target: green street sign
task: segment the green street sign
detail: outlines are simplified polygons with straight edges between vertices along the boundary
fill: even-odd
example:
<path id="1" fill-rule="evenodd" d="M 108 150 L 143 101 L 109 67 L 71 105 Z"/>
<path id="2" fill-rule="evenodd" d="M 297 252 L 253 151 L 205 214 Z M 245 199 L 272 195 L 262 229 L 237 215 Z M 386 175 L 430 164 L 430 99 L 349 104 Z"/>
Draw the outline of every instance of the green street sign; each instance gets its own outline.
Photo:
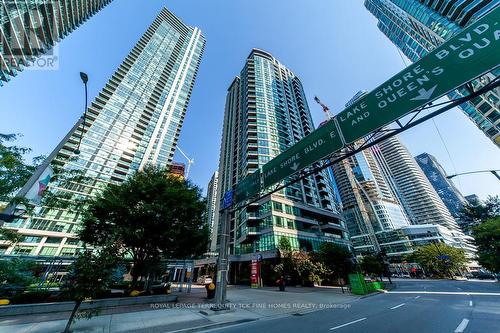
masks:
<path id="1" fill-rule="evenodd" d="M 262 167 L 263 179 L 263 185 L 266 187 L 278 182 L 317 161 L 342 148 L 343 144 L 335 124 L 332 120 L 304 138 L 288 149 L 270 161 Z"/>
<path id="2" fill-rule="evenodd" d="M 340 113 L 324 125 L 266 164 L 262 168 L 263 186 L 268 187 L 339 150 L 346 144 L 351 143 L 423 106 L 471 80 L 497 67 L 500 63 L 500 6 L 490 13 L 451 38 L 429 54 L 399 73 Z M 260 189 L 260 173 L 256 172 L 237 183 L 235 198 L 236 203 L 243 201 L 258 193 Z M 336 125 L 337 123 L 344 141 L 340 136 Z"/>
<path id="3" fill-rule="evenodd" d="M 249 175 L 239 182 L 236 186 L 234 198 L 234 202 L 235 204 L 246 200 L 251 197 L 255 195 L 259 192 L 261 188 L 260 183 L 260 170 L 256 170 L 255 172 Z"/>
<path id="4" fill-rule="evenodd" d="M 469 26 L 436 49 L 387 81 L 365 96 L 348 108 L 338 114 L 335 118 L 339 125 L 346 143 L 351 143 L 384 126 L 456 88 L 468 81 L 494 68 L 500 64 L 500 5 L 490 13 Z"/>

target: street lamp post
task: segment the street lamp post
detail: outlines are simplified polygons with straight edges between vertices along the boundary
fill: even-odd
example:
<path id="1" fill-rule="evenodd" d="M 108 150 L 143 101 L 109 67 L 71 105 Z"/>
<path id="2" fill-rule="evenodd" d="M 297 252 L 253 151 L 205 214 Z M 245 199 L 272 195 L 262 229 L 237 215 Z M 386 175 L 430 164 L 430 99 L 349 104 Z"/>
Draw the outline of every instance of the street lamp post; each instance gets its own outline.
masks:
<path id="1" fill-rule="evenodd" d="M 445 178 L 451 179 L 457 176 L 465 175 L 469 174 L 482 173 L 489 173 L 493 174 L 500 182 L 500 176 L 499 174 L 500 170 L 479 170 L 481 171 L 476 171 L 466 172 L 450 175 Z"/>
<path id="2" fill-rule="evenodd" d="M 16 194 L 17 197 L 25 197 L 34 184 L 37 182 L 43 173 L 55 158 L 60 150 L 64 145 L 78 129 L 80 125 L 80 119 L 60 142 L 52 152 L 36 170 L 23 187 Z M 19 208 L 16 208 L 16 204 L 9 204 L 0 215 L 0 227 L 6 222 L 11 222 L 19 218 L 24 218 L 23 215 L 25 210 L 19 215 Z M 83 123 L 81 134 L 77 148 L 72 152 L 77 155 L 80 154 L 80 146 L 86 124 L 86 118 L 88 98 L 87 88 L 88 76 L 85 72 L 80 72 L 80 77 L 85 87 L 85 105 L 84 114 L 81 120 Z M 13 212 L 17 210 L 18 214 Z"/>
<path id="3" fill-rule="evenodd" d="M 83 117 L 83 123 L 78 145 L 76 149 L 74 150 L 74 154 L 79 155 L 80 153 L 80 147 L 84 132 L 86 124 L 87 102 L 88 104 L 88 92 L 87 88 L 88 76 L 85 72 L 80 72 L 80 77 L 83 83 L 84 83 L 85 95 L 85 105 Z"/>

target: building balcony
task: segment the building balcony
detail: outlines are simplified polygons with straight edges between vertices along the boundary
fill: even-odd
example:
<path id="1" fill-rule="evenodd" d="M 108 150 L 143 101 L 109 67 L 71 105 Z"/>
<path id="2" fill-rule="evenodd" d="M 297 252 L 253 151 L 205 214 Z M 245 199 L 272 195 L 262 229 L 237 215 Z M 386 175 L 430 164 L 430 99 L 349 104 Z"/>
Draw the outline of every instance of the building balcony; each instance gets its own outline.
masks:
<path id="1" fill-rule="evenodd" d="M 262 233 L 258 227 L 248 227 L 243 230 L 238 238 L 237 243 L 241 244 L 250 243 L 252 242 Z"/>
<path id="2" fill-rule="evenodd" d="M 343 229 L 341 225 L 335 223 L 329 222 L 320 225 L 320 229 L 325 232 L 332 231 L 340 231 Z"/>

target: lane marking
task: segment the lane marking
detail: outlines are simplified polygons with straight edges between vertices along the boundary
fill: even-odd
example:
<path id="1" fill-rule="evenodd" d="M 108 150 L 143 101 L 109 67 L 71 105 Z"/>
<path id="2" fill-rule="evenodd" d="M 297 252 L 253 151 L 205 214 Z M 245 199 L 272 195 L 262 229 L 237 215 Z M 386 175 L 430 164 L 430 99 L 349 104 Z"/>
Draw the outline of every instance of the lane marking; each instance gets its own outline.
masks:
<path id="1" fill-rule="evenodd" d="M 465 318 L 464 318 L 457 328 L 455 329 L 454 333 L 460 333 L 464 332 L 469 322 L 469 320 Z"/>
<path id="2" fill-rule="evenodd" d="M 390 308 L 390 309 L 394 310 L 392 309 L 396 309 L 400 307 L 405 305 L 405 303 L 402 303 L 400 304 Z"/>
<path id="3" fill-rule="evenodd" d="M 487 296 L 500 296 L 500 293 L 480 292 L 441 292 L 421 291 L 388 291 L 387 294 L 434 294 L 455 295 L 468 295 Z"/>
<path id="4" fill-rule="evenodd" d="M 469 302 L 469 306 L 471 306 L 472 308 L 473 304 L 472 300 L 471 299 Z"/>
<path id="5" fill-rule="evenodd" d="M 418 296 L 416 296 L 415 299 L 417 299 L 421 297 L 420 295 Z"/>
<path id="6" fill-rule="evenodd" d="M 354 321 L 349 322 L 345 324 L 340 325 L 332 328 L 329 329 L 331 330 L 335 330 L 339 328 L 341 328 L 355 323 L 368 319 L 365 317 Z"/>

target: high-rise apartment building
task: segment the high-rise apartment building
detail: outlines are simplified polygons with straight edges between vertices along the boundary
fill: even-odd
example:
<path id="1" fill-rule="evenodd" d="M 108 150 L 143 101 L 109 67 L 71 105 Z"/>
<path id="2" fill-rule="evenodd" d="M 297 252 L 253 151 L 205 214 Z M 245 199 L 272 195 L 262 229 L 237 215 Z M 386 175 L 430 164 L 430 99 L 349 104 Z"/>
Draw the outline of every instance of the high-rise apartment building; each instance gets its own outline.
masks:
<path id="1" fill-rule="evenodd" d="M 447 176 L 446 172 L 436 159 L 435 157 L 427 153 L 423 153 L 415 157 L 415 159 L 422 170 L 436 191 L 451 214 L 455 219 L 459 219 L 460 217 L 461 210 L 466 201 L 464 197 Z"/>
<path id="2" fill-rule="evenodd" d="M 216 206 L 217 202 L 218 184 L 218 171 L 215 171 L 210 180 L 208 184 L 207 191 L 207 225 L 209 226 L 210 234 L 209 251 L 214 252 L 217 250 L 218 218 L 219 213 Z"/>
<path id="3" fill-rule="evenodd" d="M 5 0 L 0 6 L 0 86 L 9 80 L 24 68 L 31 65 L 37 58 L 46 53 L 58 42 L 112 1 L 112 0 L 33 0 L 29 1 L 21 0 Z"/>
<path id="4" fill-rule="evenodd" d="M 269 53 L 258 49 L 253 49 L 248 57 L 239 77 L 235 78 L 228 89 L 225 109 L 219 171 L 219 202 L 226 191 L 233 189 L 238 182 L 313 131 L 314 127 L 305 95 L 300 79 Z M 320 172 L 284 189 L 268 196 L 232 215 L 230 219 L 231 238 L 230 243 L 230 253 L 243 257 L 260 252 L 263 256 L 276 250 L 281 237 L 288 238 L 293 249 L 316 250 L 322 242 L 335 242 L 349 247 L 348 237 L 345 226 L 337 209 L 332 187 L 327 172 Z"/>
<path id="5" fill-rule="evenodd" d="M 133 173 L 149 164 L 162 167 L 170 167 L 206 41 L 198 28 L 188 26 L 167 9 L 163 9 L 112 76 L 88 109 L 84 128 L 82 119 L 78 122 L 49 157 L 46 162 L 25 185 L 20 194 L 36 201 L 42 185 L 48 186 L 49 190 L 65 192 L 83 196 L 93 195 L 108 183 L 120 183 Z M 73 256 L 78 248 L 79 240 L 74 236 L 79 227 L 79 216 L 72 211 L 39 207 L 37 216 L 18 220 L 3 225 L 17 231 L 23 236 L 15 248 L 4 245 L 3 250 L 6 254 Z M 57 181 L 50 183 L 53 164 L 67 170 L 77 169 L 93 181 L 89 184 L 75 184 L 71 188 L 58 186 Z M 74 154 L 81 137 L 80 154 Z"/>
<path id="6" fill-rule="evenodd" d="M 343 214 L 353 246 L 357 254 L 368 253 L 377 253 L 380 249 L 376 236 L 378 233 L 397 229 L 409 225 L 410 223 L 399 200 L 392 192 L 370 149 L 366 149 L 334 165 L 332 169 L 341 198 Z"/>
<path id="7" fill-rule="evenodd" d="M 472 0 L 468 1 L 454 0 L 365 0 L 365 6 L 378 20 L 378 27 L 413 63 L 427 54 L 466 26 L 490 12 L 495 7 L 499 5 L 499 1 L 483 0 Z M 498 146 L 500 146 L 500 96 L 498 90 L 492 90 L 461 105 L 460 107 L 479 129 Z M 493 71 L 472 82 L 472 88 L 478 89 L 497 77 L 500 72 L 500 68 Z M 464 86 L 448 94 L 450 98 L 454 99 L 470 94 Z"/>
<path id="8" fill-rule="evenodd" d="M 385 176 L 370 150 L 366 149 L 332 166 L 332 170 L 342 204 L 342 211 L 349 233 L 350 238 L 356 254 L 378 253 L 381 249 L 378 239 L 380 234 L 389 231 L 406 226 L 410 224 L 398 196 L 394 194 L 389 183 L 392 179 Z M 346 104 L 346 109 L 367 93 L 364 89 L 355 94 Z M 365 140 L 359 140 L 355 145 L 361 145 Z"/>
<path id="9" fill-rule="evenodd" d="M 407 149 L 401 142 L 396 135 L 370 148 L 376 160 L 388 177 L 394 179 L 394 188 L 393 192 L 401 196 L 401 201 L 405 202 L 405 207 L 413 224 L 426 225 L 430 224 L 443 226 L 449 230 L 459 244 L 469 253 L 473 253 L 475 249 L 472 243 L 472 238 L 464 235 L 457 223 L 446 207 L 436 191 Z"/>

